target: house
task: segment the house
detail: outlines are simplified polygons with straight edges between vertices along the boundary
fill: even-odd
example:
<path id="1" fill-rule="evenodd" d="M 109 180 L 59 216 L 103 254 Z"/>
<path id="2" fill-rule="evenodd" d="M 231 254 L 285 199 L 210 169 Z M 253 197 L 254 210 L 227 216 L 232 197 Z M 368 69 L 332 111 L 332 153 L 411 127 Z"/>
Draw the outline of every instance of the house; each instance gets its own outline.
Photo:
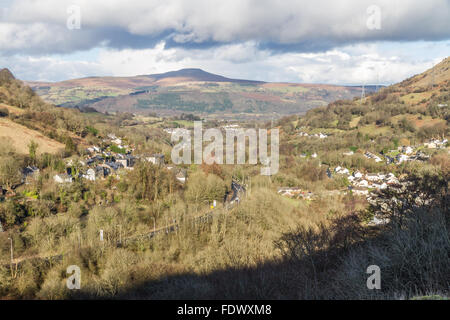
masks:
<path id="1" fill-rule="evenodd" d="M 373 182 L 382 180 L 382 176 L 381 178 L 378 174 L 368 174 L 365 176 L 366 180 Z"/>
<path id="2" fill-rule="evenodd" d="M 335 172 L 339 174 L 349 175 L 348 174 L 350 173 L 348 169 L 346 168 L 344 168 L 339 166 L 335 168 Z"/>
<path id="3" fill-rule="evenodd" d="M 108 168 L 112 171 L 116 171 L 121 168 L 123 168 L 123 165 L 121 163 L 115 162 L 107 162 L 103 165 Z"/>
<path id="4" fill-rule="evenodd" d="M 111 173 L 111 169 L 107 167 L 102 165 L 103 166 L 98 166 L 94 168 L 95 172 L 96 179 L 101 178 L 99 179 L 103 179 L 105 178 Z"/>
<path id="5" fill-rule="evenodd" d="M 187 179 L 187 175 L 186 170 L 182 169 L 176 174 L 176 179 L 182 183 L 185 183 Z"/>
<path id="6" fill-rule="evenodd" d="M 352 151 L 348 151 L 350 152 L 344 152 L 343 155 L 348 156 L 350 156 L 354 154 L 354 152 Z"/>
<path id="7" fill-rule="evenodd" d="M 246 191 L 245 187 L 234 181 L 232 181 L 231 186 L 232 193 L 231 197 L 230 201 L 229 199 L 230 204 L 239 203 L 241 198 L 245 193 Z"/>
<path id="8" fill-rule="evenodd" d="M 95 181 L 96 179 L 96 171 L 93 169 L 91 168 L 87 170 L 86 174 L 82 175 L 83 178 L 90 181 Z"/>
<path id="9" fill-rule="evenodd" d="M 304 199 L 307 200 L 313 200 L 314 194 L 311 192 L 301 192 L 299 195 L 299 197 Z"/>
<path id="10" fill-rule="evenodd" d="M 39 171 L 40 172 L 38 168 L 34 166 L 28 166 L 22 170 L 23 179 L 27 185 L 29 183 L 29 179 L 35 178 L 39 175 Z"/>
<path id="11" fill-rule="evenodd" d="M 283 195 L 281 196 L 293 197 L 300 194 L 301 193 L 301 189 L 299 188 L 285 187 L 283 187 L 278 189 L 278 194 Z"/>
<path id="12" fill-rule="evenodd" d="M 131 169 L 133 168 L 135 164 L 136 158 L 131 155 L 120 155 L 120 159 L 116 159 L 116 163 L 120 163 L 123 167 L 127 169 Z"/>
<path id="13" fill-rule="evenodd" d="M 104 162 L 104 158 L 102 156 L 98 155 L 95 156 L 90 158 L 85 161 L 86 165 L 91 165 L 95 163 L 102 163 Z"/>
<path id="14" fill-rule="evenodd" d="M 317 153 L 314 153 L 310 156 L 313 158 L 317 158 Z"/>
<path id="15" fill-rule="evenodd" d="M 358 179 L 362 178 L 363 176 L 363 174 L 359 171 L 357 171 L 353 173 L 353 176 Z"/>
<path id="16" fill-rule="evenodd" d="M 164 164 L 164 155 L 162 154 L 152 154 L 154 155 L 145 158 L 145 160 L 152 163 L 156 165 L 160 165 Z"/>
<path id="17" fill-rule="evenodd" d="M 424 145 L 426 148 L 435 149 L 437 148 L 437 146 L 435 142 L 426 142 L 428 143 L 424 143 Z"/>
<path id="18" fill-rule="evenodd" d="M 120 145 L 122 144 L 122 139 L 118 138 L 111 140 L 111 142 L 119 146 Z"/>
<path id="19" fill-rule="evenodd" d="M 377 162 L 381 162 L 382 160 L 381 158 L 374 154 L 368 151 L 367 150 L 364 154 L 365 157 L 369 159 L 374 159 L 376 163 Z"/>
<path id="20" fill-rule="evenodd" d="M 385 182 L 389 185 L 394 185 L 399 184 L 399 180 L 392 174 L 391 175 L 393 176 L 388 176 Z"/>
<path id="21" fill-rule="evenodd" d="M 391 164 L 394 163 L 395 159 L 387 155 L 384 157 L 386 158 L 386 162 L 387 164 Z"/>
<path id="22" fill-rule="evenodd" d="M 351 189 L 352 193 L 356 194 L 357 195 L 368 195 L 369 193 L 367 189 L 363 187 L 352 187 Z"/>
<path id="23" fill-rule="evenodd" d="M 404 146 L 403 145 L 402 150 L 403 153 L 408 155 L 413 153 L 413 148 L 409 146 Z"/>
<path id="24" fill-rule="evenodd" d="M 410 159 L 410 157 L 408 155 L 404 154 L 398 154 L 396 157 L 397 162 L 400 164 L 403 162 L 411 160 Z"/>
<path id="25" fill-rule="evenodd" d="M 64 174 L 58 174 L 53 177 L 55 182 L 58 183 L 72 183 L 73 181 L 73 177 L 66 173 L 62 173 Z"/>
<path id="26" fill-rule="evenodd" d="M 363 180 L 360 180 L 355 183 L 358 187 L 362 187 L 365 188 L 369 187 L 369 184 L 367 180 L 361 179 Z"/>

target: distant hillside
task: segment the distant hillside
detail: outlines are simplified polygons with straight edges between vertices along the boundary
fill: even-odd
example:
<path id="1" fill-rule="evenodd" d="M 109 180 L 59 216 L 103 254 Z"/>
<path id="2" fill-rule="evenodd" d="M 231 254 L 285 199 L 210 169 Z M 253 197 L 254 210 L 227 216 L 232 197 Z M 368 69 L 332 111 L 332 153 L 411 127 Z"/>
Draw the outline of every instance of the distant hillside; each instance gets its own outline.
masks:
<path id="1" fill-rule="evenodd" d="M 378 92 L 368 96 L 362 100 L 338 100 L 325 107 L 318 108 L 310 111 L 300 120 L 299 125 L 314 128 L 321 128 L 336 132 L 356 130 L 363 134 L 373 137 L 381 136 L 385 137 L 402 135 L 414 138 L 423 139 L 448 135 L 450 118 L 450 58 L 447 58 L 432 68 L 392 86 L 384 88 Z"/>
<path id="2" fill-rule="evenodd" d="M 92 77 L 52 83 L 27 82 L 45 101 L 61 106 L 82 108 L 92 107 L 101 112 L 128 112 L 145 114 L 152 112 L 162 115 L 171 115 L 183 113 L 192 113 L 204 116 L 212 116 L 236 118 L 242 119 L 246 115 L 252 117 L 272 117 L 274 113 L 277 115 L 302 113 L 312 108 L 325 105 L 335 100 L 342 99 L 350 99 L 361 94 L 361 87 L 283 83 L 268 83 L 259 81 L 232 79 L 206 72 L 200 69 L 184 69 L 165 73 L 132 77 Z M 372 92 L 375 88 L 367 88 L 365 92 Z"/>

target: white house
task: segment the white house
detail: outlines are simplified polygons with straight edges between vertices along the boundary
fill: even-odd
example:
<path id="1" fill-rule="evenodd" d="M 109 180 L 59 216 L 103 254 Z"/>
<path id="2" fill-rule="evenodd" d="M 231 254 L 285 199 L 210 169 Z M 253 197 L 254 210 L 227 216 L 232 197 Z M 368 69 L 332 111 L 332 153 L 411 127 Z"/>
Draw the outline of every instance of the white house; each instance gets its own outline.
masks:
<path id="1" fill-rule="evenodd" d="M 145 158 L 145 160 L 152 163 L 156 165 L 164 164 L 164 155 L 162 154 L 152 154 L 154 155 Z"/>
<path id="2" fill-rule="evenodd" d="M 348 175 L 350 173 L 348 169 L 346 168 L 344 168 L 339 166 L 335 168 L 335 172 L 339 174 L 343 174 Z"/>
<path id="3" fill-rule="evenodd" d="M 63 174 L 58 174 L 54 176 L 54 181 L 57 183 L 72 183 L 73 179 L 71 176 L 65 173 Z"/>
<path id="4" fill-rule="evenodd" d="M 367 180 L 372 182 L 375 181 L 380 181 L 381 179 L 379 175 L 377 174 L 367 174 L 365 177 Z"/>
<path id="5" fill-rule="evenodd" d="M 402 152 L 406 154 L 412 154 L 413 152 L 413 148 L 409 146 L 403 146 L 402 148 Z"/>
<path id="6" fill-rule="evenodd" d="M 437 148 L 437 146 L 435 142 L 428 142 L 424 143 L 424 145 L 426 148 L 433 149 Z"/>
<path id="7" fill-rule="evenodd" d="M 361 188 L 352 188 L 352 192 L 357 195 L 368 195 L 368 193 L 369 193 L 367 189 Z"/>
<path id="8" fill-rule="evenodd" d="M 400 165 L 402 162 L 409 161 L 410 159 L 408 155 L 404 154 L 401 154 L 397 155 L 397 160 Z"/>
<path id="9" fill-rule="evenodd" d="M 91 181 L 95 181 L 96 179 L 96 171 L 93 169 L 91 168 L 87 170 L 86 175 L 85 173 L 82 177 L 87 180 Z"/>
<path id="10" fill-rule="evenodd" d="M 110 142 L 117 144 L 115 145 L 121 145 L 122 143 L 122 139 L 118 138 L 115 139 Z"/>
<path id="11" fill-rule="evenodd" d="M 369 187 L 369 185 L 368 181 L 363 179 L 364 180 L 361 180 L 357 182 L 356 183 L 357 186 L 362 187 L 367 187 L 365 188 Z"/>
<path id="12" fill-rule="evenodd" d="M 355 178 L 359 178 L 358 179 L 363 177 L 363 174 L 359 171 L 357 171 L 353 173 L 353 175 Z"/>

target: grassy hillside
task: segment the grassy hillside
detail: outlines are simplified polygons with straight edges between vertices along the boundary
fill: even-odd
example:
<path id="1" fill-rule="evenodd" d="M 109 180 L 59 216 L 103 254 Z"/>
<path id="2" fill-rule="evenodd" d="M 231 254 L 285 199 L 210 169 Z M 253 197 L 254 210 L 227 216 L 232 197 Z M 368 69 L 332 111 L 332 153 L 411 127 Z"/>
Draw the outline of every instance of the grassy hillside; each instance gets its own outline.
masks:
<path id="1" fill-rule="evenodd" d="M 38 144 L 38 154 L 43 153 L 56 154 L 64 150 L 64 144 L 49 138 L 45 136 L 38 131 L 29 129 L 8 119 L 0 118 L 0 139 L 5 142 L 6 141 L 14 147 L 15 151 L 21 154 L 28 154 L 29 150 L 28 146 L 30 145 L 31 141 L 33 141 Z"/>

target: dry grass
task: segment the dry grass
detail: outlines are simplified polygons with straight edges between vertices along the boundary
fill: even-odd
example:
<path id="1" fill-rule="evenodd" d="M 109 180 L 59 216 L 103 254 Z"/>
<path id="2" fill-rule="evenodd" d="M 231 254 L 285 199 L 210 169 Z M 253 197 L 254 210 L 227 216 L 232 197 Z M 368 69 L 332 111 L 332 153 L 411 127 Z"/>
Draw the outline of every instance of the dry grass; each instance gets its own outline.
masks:
<path id="1" fill-rule="evenodd" d="M 0 141 L 9 141 L 14 147 L 16 152 L 23 154 L 28 154 L 28 146 L 32 140 L 38 143 L 38 154 L 47 153 L 56 154 L 64 149 L 64 145 L 45 136 L 39 132 L 25 127 L 5 118 L 0 118 Z"/>

